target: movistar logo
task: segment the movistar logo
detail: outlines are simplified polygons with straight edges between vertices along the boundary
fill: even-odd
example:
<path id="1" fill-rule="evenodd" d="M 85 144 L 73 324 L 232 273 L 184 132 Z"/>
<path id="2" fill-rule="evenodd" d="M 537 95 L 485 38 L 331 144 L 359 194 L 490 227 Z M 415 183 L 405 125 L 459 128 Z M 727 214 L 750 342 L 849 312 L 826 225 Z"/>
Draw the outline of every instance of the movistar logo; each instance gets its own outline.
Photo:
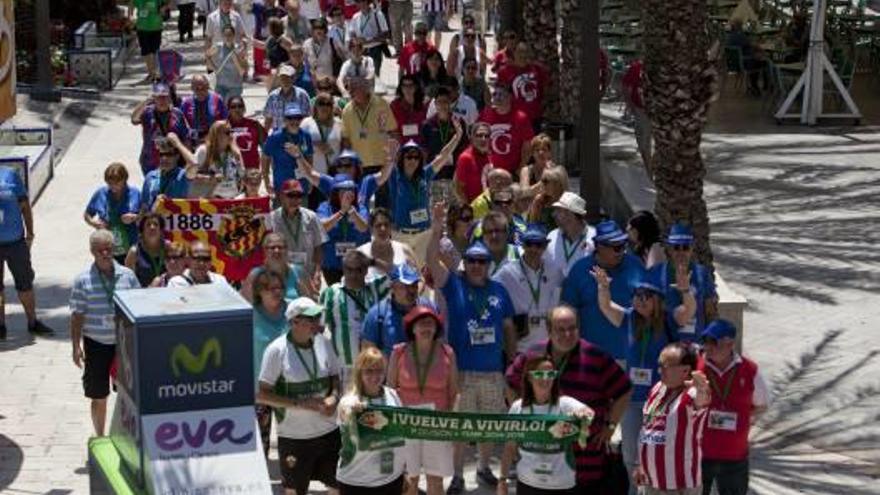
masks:
<path id="1" fill-rule="evenodd" d="M 213 358 L 213 365 L 215 368 L 220 366 L 222 361 L 222 349 L 218 339 L 216 337 L 208 339 L 204 342 L 198 355 L 194 355 L 185 344 L 178 344 L 172 350 L 170 357 L 170 363 L 174 377 L 180 377 L 181 373 L 181 367 L 191 374 L 199 374 L 204 371 L 209 361 Z"/>

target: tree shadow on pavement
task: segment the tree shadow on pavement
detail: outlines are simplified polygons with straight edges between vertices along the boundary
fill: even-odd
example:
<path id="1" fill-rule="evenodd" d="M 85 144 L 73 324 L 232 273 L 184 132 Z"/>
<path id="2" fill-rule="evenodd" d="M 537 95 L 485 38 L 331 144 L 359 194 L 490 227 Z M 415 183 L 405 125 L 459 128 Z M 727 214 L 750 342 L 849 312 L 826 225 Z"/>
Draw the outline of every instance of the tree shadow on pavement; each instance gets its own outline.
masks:
<path id="1" fill-rule="evenodd" d="M 853 386 L 851 375 L 874 364 L 880 354 L 879 349 L 867 349 L 842 371 L 836 365 L 841 355 L 839 343 L 844 333 L 841 329 L 825 332 L 822 339 L 774 377 L 772 394 L 774 401 L 769 410 L 757 422 L 759 430 L 752 438 L 752 474 L 760 482 L 755 485 L 775 485 L 803 493 L 821 493 L 876 494 L 876 485 L 859 487 L 858 478 L 879 476 L 880 453 L 876 450 L 880 434 L 880 380 Z M 868 456 L 860 455 L 861 461 L 850 457 L 857 449 Z"/>
<path id="2" fill-rule="evenodd" d="M 4 435 L 0 434 L 0 491 L 10 486 L 17 477 L 22 465 L 24 458 L 21 448 L 10 438 Z"/>

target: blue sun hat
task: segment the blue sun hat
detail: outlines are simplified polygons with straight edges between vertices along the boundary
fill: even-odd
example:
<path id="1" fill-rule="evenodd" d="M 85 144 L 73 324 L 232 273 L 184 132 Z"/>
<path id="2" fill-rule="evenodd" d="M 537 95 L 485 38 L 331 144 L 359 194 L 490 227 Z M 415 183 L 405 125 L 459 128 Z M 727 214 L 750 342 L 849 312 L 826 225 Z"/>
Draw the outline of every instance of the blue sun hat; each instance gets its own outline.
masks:
<path id="1" fill-rule="evenodd" d="M 701 334 L 701 339 L 704 340 L 710 338 L 717 341 L 726 338 L 736 338 L 737 330 L 735 325 L 729 321 L 724 319 L 716 319 L 709 323 L 705 328 Z"/>
<path id="2" fill-rule="evenodd" d="M 598 244 L 609 245 L 615 245 L 627 241 L 628 236 L 614 220 L 607 220 L 600 223 L 596 226 L 596 233 L 594 237 L 594 242 Z"/>
<path id="3" fill-rule="evenodd" d="M 676 223 L 671 226 L 666 240 L 666 244 L 675 246 L 676 245 L 691 245 L 694 239 L 691 228 L 688 226 L 680 223 Z"/>
<path id="4" fill-rule="evenodd" d="M 491 254 L 487 247 L 481 242 L 475 242 L 466 249 L 464 253 L 463 258 L 467 260 L 491 260 Z"/>
<path id="5" fill-rule="evenodd" d="M 333 179 L 332 191 L 341 190 L 357 190 L 357 185 L 348 174 L 336 174 Z"/>

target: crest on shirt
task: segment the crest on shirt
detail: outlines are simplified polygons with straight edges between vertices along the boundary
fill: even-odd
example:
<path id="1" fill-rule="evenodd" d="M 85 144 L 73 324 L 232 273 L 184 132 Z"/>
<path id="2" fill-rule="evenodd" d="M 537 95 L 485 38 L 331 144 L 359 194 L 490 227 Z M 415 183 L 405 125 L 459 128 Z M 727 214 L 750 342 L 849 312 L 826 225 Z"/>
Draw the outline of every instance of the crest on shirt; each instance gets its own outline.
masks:
<path id="1" fill-rule="evenodd" d="M 512 88 L 514 94 L 529 102 L 534 101 L 537 97 L 537 83 L 533 73 L 524 73 L 513 79 Z"/>
<path id="2" fill-rule="evenodd" d="M 229 209 L 223 217 L 219 227 L 218 236 L 222 249 L 226 255 L 237 258 L 243 258 L 252 253 L 259 245 L 266 232 L 266 228 L 261 217 L 257 215 L 257 211 L 252 205 L 242 204 Z"/>

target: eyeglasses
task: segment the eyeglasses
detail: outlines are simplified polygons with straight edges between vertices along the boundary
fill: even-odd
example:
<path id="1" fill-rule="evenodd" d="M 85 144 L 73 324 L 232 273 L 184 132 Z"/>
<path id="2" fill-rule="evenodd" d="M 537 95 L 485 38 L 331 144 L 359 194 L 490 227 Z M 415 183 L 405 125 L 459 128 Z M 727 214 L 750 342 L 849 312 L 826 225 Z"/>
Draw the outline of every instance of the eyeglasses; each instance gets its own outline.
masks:
<path id="1" fill-rule="evenodd" d="M 610 249 L 616 252 L 622 252 L 625 248 L 625 244 L 621 243 L 619 244 L 601 244 L 599 245 L 609 249 Z"/>
<path id="2" fill-rule="evenodd" d="M 212 258 L 211 257 L 210 255 L 199 255 L 198 256 L 194 256 L 191 258 L 195 261 L 204 262 L 210 262 Z"/>
<path id="3" fill-rule="evenodd" d="M 303 197 L 303 193 L 294 192 L 290 192 L 285 194 L 285 198 L 286 197 L 290 199 L 300 199 Z"/>
<path id="4" fill-rule="evenodd" d="M 489 264 L 489 260 L 480 258 L 467 258 L 464 260 L 466 264 L 485 265 Z"/>
<path id="5" fill-rule="evenodd" d="M 688 251 L 691 249 L 691 245 L 672 245 L 671 247 L 673 251 Z"/>
<path id="6" fill-rule="evenodd" d="M 529 376 L 534 379 L 543 380 L 551 380 L 555 379 L 558 375 L 558 371 L 554 370 L 529 370 Z"/>

